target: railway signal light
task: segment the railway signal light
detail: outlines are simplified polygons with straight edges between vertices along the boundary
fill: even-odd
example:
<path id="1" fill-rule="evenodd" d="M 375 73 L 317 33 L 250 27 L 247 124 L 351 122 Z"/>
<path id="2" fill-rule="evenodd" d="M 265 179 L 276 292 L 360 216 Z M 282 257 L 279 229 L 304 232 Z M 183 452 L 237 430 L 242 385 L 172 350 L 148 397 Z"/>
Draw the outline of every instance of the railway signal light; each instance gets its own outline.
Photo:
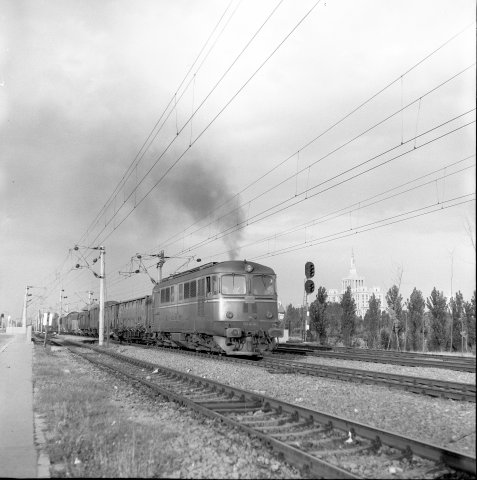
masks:
<path id="1" fill-rule="evenodd" d="M 307 279 L 311 278 L 314 276 L 315 270 L 313 262 L 309 262 L 311 261 L 305 263 L 305 275 Z"/>
<path id="2" fill-rule="evenodd" d="M 305 292 L 308 294 L 310 294 L 314 292 L 314 287 L 315 289 L 314 283 L 312 280 L 308 279 L 305 283 Z"/>

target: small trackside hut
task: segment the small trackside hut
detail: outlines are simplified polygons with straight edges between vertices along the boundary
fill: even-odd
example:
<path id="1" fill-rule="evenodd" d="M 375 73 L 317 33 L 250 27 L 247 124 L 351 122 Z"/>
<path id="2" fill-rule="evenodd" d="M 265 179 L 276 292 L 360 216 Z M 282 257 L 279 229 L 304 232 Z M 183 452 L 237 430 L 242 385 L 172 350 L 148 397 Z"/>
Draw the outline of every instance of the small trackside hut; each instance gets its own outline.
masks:
<path id="1" fill-rule="evenodd" d="M 276 283 L 276 275 L 272 269 L 261 264 L 243 261 L 212 262 L 196 268 L 170 276 L 156 285 L 153 290 L 153 311 L 152 328 L 157 343 L 167 345 L 175 344 L 189 349 L 224 353 L 230 355 L 260 356 L 264 351 L 274 350 L 278 337 L 283 337 L 283 329 L 278 318 Z"/>

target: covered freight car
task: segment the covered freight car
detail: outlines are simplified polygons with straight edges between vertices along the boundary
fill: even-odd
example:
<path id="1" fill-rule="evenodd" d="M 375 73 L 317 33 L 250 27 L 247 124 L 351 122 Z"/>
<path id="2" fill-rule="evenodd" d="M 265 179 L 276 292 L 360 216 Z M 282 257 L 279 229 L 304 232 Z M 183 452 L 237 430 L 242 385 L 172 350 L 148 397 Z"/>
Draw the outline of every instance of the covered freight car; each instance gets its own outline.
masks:
<path id="1" fill-rule="evenodd" d="M 144 342 L 148 343 L 153 341 L 152 330 L 152 295 L 147 295 L 141 297 L 117 303 L 117 315 L 116 319 L 113 323 L 113 330 L 118 339 L 130 342 Z"/>

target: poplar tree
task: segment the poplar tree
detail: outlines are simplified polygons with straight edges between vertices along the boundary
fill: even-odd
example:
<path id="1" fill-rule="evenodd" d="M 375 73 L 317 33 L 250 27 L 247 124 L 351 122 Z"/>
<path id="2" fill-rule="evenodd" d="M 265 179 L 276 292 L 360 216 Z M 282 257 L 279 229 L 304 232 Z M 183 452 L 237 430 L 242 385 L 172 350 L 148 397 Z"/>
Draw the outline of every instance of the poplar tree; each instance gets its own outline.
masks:
<path id="1" fill-rule="evenodd" d="M 476 342 L 476 314 L 475 310 L 476 302 L 476 293 L 475 290 L 473 296 L 470 302 L 464 302 L 464 310 L 466 321 L 467 345 L 471 348 L 475 346 Z"/>
<path id="2" fill-rule="evenodd" d="M 332 302 L 327 304 L 327 321 L 328 325 L 327 334 L 329 340 L 333 339 L 335 342 L 341 340 L 341 325 L 342 309 L 340 303 L 336 302 Z"/>
<path id="3" fill-rule="evenodd" d="M 429 336 L 429 345 L 431 349 L 444 351 L 446 344 L 446 310 L 447 300 L 445 296 L 434 287 L 431 293 L 431 296 L 427 298 L 426 303 L 428 309 L 431 315 L 431 320 Z"/>
<path id="4" fill-rule="evenodd" d="M 351 340 L 355 330 L 356 318 L 356 304 L 351 292 L 351 287 L 348 286 L 344 294 L 340 303 L 342 308 L 341 325 L 341 330 L 342 336 L 345 346 L 351 346 Z"/>
<path id="5" fill-rule="evenodd" d="M 300 309 L 295 307 L 291 304 L 289 304 L 286 309 L 285 318 L 285 325 L 287 325 L 289 330 L 289 334 L 292 335 L 293 331 L 297 329 L 301 328 L 301 322 Z"/>
<path id="6" fill-rule="evenodd" d="M 402 317 L 402 295 L 400 294 L 399 287 L 394 284 L 388 291 L 386 295 L 386 300 L 388 308 L 388 312 L 392 318 L 392 322 L 390 326 L 390 333 L 389 342 L 392 343 L 395 348 L 399 348 L 399 333 L 403 330 Z"/>
<path id="7" fill-rule="evenodd" d="M 375 295 L 373 293 L 369 300 L 368 305 L 368 309 L 365 315 L 364 319 L 364 323 L 367 339 L 368 344 L 368 348 L 379 348 L 381 344 L 379 336 L 379 320 L 381 315 L 380 312 L 380 300 L 376 299 Z"/>
<path id="8" fill-rule="evenodd" d="M 462 292 L 458 291 L 455 296 L 450 299 L 449 303 L 449 307 L 451 314 L 449 330 L 450 330 L 449 339 L 450 347 L 450 351 L 457 351 L 461 350 L 462 341 L 461 340 L 461 332 L 463 328 L 462 324 L 462 320 L 464 315 L 464 309 L 463 304 L 464 304 Z"/>
<path id="9" fill-rule="evenodd" d="M 310 319 L 313 329 L 316 333 L 317 339 L 322 344 L 326 343 L 327 337 L 327 331 L 328 323 L 326 314 L 327 304 L 328 306 L 327 298 L 328 296 L 325 287 L 319 286 L 317 293 L 316 298 L 310 305 L 309 312 L 310 310 Z"/>
<path id="10" fill-rule="evenodd" d="M 418 352 L 420 345 L 422 348 L 423 342 L 423 335 L 425 330 L 424 319 L 424 312 L 426 304 L 421 291 L 414 288 L 408 301 L 407 305 L 409 316 L 408 328 L 409 332 L 408 337 L 411 349 Z"/>

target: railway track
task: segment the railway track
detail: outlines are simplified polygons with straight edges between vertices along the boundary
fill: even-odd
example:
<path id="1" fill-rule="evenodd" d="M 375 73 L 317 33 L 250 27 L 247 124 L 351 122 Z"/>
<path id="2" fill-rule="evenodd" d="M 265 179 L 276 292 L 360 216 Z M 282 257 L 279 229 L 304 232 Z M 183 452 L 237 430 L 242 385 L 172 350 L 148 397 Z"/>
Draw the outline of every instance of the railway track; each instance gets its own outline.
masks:
<path id="1" fill-rule="evenodd" d="M 289 373 L 298 373 L 361 383 L 380 385 L 403 390 L 419 394 L 465 401 L 476 402 L 476 397 L 475 384 L 471 384 L 439 380 L 413 376 L 401 375 L 393 374 L 349 368 L 317 365 L 283 359 L 267 359 L 263 359 L 266 367 Z"/>
<path id="2" fill-rule="evenodd" d="M 475 357 L 459 357 L 442 355 L 420 354 L 405 352 L 353 349 L 347 349 L 343 348 L 333 350 L 314 348 L 315 346 L 307 344 L 280 344 L 276 351 L 280 353 L 304 354 L 318 356 L 328 358 L 334 358 L 348 360 L 354 360 L 368 362 L 393 364 L 397 365 L 425 367 L 446 369 L 476 373 L 476 361 Z"/>
<path id="3" fill-rule="evenodd" d="M 396 474 L 401 478 L 439 478 L 446 476 L 465 479 L 475 477 L 475 458 L 447 449 L 341 418 L 283 402 L 272 398 L 225 385 L 215 381 L 199 377 L 128 357 L 92 346 L 87 346 L 65 340 L 53 339 L 55 344 L 68 346 L 96 365 L 121 375 L 133 382 L 139 382 L 155 395 L 159 394 L 169 400 L 175 401 L 211 418 L 219 419 L 224 425 L 237 428 L 259 438 L 281 455 L 283 459 L 314 477 L 335 478 L 389 478 Z"/>
<path id="4" fill-rule="evenodd" d="M 212 355 L 206 353 L 175 349 L 171 349 L 179 354 L 198 356 L 204 358 L 245 364 L 264 368 L 273 373 L 288 373 L 309 375 L 359 383 L 383 386 L 410 392 L 417 394 L 450 399 L 460 401 L 476 402 L 476 388 L 474 384 L 441 380 L 405 375 L 394 374 L 350 368 L 311 364 L 289 359 L 285 357 L 279 358 L 268 356 L 258 361 L 242 358 Z M 153 347 L 171 351 L 169 347 Z M 93 343 L 88 340 L 82 343 Z"/>

